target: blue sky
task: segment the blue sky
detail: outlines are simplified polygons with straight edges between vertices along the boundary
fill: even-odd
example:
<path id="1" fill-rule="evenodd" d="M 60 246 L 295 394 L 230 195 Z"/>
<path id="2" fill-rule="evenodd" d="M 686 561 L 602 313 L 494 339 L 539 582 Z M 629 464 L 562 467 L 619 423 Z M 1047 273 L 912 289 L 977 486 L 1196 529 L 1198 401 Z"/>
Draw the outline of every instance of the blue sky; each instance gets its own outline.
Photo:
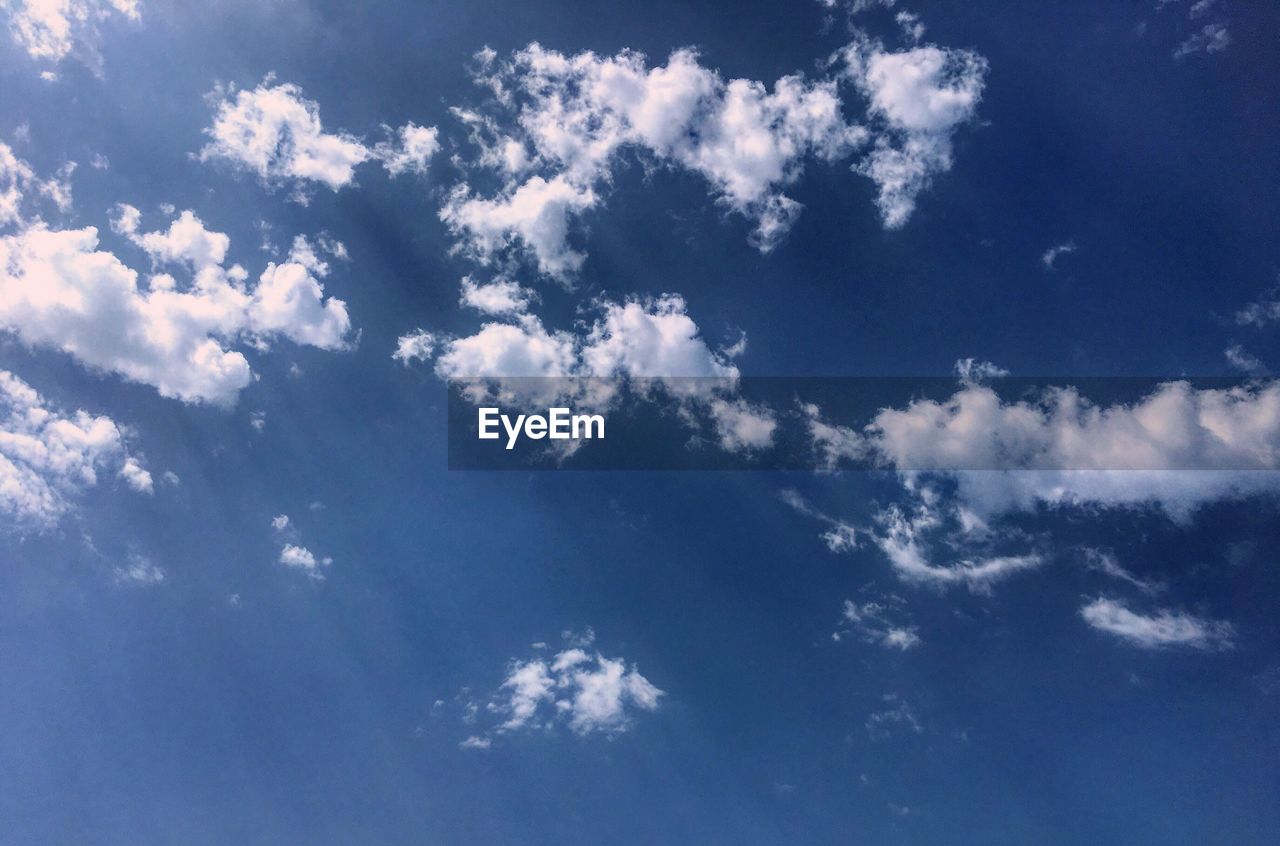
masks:
<path id="1" fill-rule="evenodd" d="M 1054 4 L 881 2 L 356 4 L 14 0 L 0 5 L 0 838 L 5 843 L 1274 843 L 1280 834 L 1277 491 L 1280 487 L 1280 292 L 1276 9 L 1232 0 Z M 472 472 L 447 470 L 447 378 L 456 376 L 955 377 L 954 392 L 843 420 L 835 406 L 773 406 L 730 392 L 668 399 L 701 449 L 752 460 L 788 425 L 808 438 L 814 472 Z M 1128 399 L 998 393 L 999 374 L 1027 377 L 1147 377 L 1151 390 Z M 1177 381 L 1186 376 L 1239 376 L 1237 390 Z M 885 472 L 839 472 L 843 463 L 871 455 Z"/>

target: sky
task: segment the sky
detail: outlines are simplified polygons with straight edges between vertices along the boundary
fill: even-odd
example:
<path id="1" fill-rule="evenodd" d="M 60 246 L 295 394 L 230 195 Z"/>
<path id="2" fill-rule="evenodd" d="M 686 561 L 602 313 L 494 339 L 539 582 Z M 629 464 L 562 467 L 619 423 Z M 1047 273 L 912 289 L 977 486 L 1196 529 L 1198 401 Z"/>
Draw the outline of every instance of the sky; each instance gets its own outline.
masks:
<path id="1" fill-rule="evenodd" d="M 0 841 L 17 844 L 450 843 L 1274 844 L 1280 837 L 1280 569 L 1280 381 L 1279 144 L 1280 8 L 1231 0 L 954 4 L 884 0 L 606 3 L 0 0 Z M 588 445 L 541 468 L 451 469 L 451 379 L 525 377 L 559 397 L 587 385 L 658 384 L 644 399 L 667 439 L 621 470 Z M 874 382 L 893 395 L 869 410 L 832 394 Z M 622 399 L 578 392 L 568 398 L 625 421 Z M 700 471 L 657 460 L 683 450 Z"/>

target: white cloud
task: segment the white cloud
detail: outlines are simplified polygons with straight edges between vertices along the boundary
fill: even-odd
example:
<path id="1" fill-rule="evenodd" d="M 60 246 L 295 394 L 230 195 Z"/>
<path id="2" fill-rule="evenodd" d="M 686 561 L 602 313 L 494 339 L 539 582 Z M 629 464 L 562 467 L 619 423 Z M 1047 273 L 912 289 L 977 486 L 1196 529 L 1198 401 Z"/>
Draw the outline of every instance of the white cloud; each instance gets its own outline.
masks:
<path id="1" fill-rule="evenodd" d="M 860 37 L 843 51 L 847 74 L 870 101 L 869 114 L 884 125 L 871 152 L 855 169 L 874 180 L 879 189 L 878 205 L 886 228 L 900 228 L 914 211 L 917 196 L 929 185 L 934 175 L 949 170 L 952 164 L 952 136 L 957 127 L 973 119 L 984 88 L 987 60 L 970 51 L 942 48 L 931 45 L 896 52 L 886 51 L 880 43 Z"/>
<path id="2" fill-rule="evenodd" d="M 534 292 L 523 287 L 513 280 L 498 279 L 488 283 L 477 283 L 470 277 L 463 277 L 462 284 L 461 304 L 475 309 L 485 314 L 498 315 L 521 314 L 527 310 L 531 300 L 536 296 Z"/>
<path id="3" fill-rule="evenodd" d="M 422 127 L 410 122 L 396 130 L 387 129 L 393 136 L 394 140 L 380 143 L 374 149 L 375 154 L 381 159 L 385 168 L 392 177 L 408 172 L 420 175 L 427 172 L 430 159 L 440 148 L 438 137 L 438 130 L 434 127 Z"/>
<path id="4" fill-rule="evenodd" d="M 290 519 L 287 515 L 281 514 L 272 518 L 271 523 L 273 529 L 277 531 L 283 531 L 290 527 Z"/>
<path id="5" fill-rule="evenodd" d="M 78 50 L 91 69 L 98 70 L 100 62 L 95 46 L 98 24 L 115 15 L 120 15 L 129 20 L 136 21 L 140 19 L 140 0 L 8 0 L 0 8 L 8 13 L 10 31 L 14 40 L 33 59 L 52 62 L 59 62 Z"/>
<path id="6" fill-rule="evenodd" d="M 290 184 L 301 190 L 309 182 L 320 183 L 335 191 L 353 182 L 355 167 L 371 158 L 373 154 L 359 139 L 345 133 L 324 132 L 317 102 L 304 98 L 300 87 L 290 83 L 274 84 L 268 79 L 254 89 L 237 91 L 232 87 L 214 90 L 216 101 L 214 123 L 205 130 L 211 141 L 198 153 L 202 161 L 221 159 L 253 172 L 264 182 L 271 185 Z"/>
<path id="7" fill-rule="evenodd" d="M 397 349 L 392 355 L 392 359 L 401 361 L 406 367 L 414 361 L 426 361 L 431 357 L 436 345 L 436 337 L 431 333 L 422 329 L 417 329 L 412 332 L 400 337 L 398 341 Z"/>
<path id="8" fill-rule="evenodd" d="M 96 485 L 101 471 L 118 473 L 132 490 L 150 493 L 151 478 L 137 457 L 128 452 L 123 432 L 112 419 L 79 411 L 67 414 L 47 404 L 35 390 L 10 372 L 0 370 L 0 511 L 14 520 L 18 526 L 42 529 L 51 527 L 72 508 L 72 499 L 81 491 Z"/>
<path id="9" fill-rule="evenodd" d="M 725 399 L 716 397 L 709 404 L 709 411 L 713 420 L 721 448 L 730 452 L 753 452 L 771 447 L 778 421 L 773 412 L 766 407 L 739 399 Z"/>
<path id="10" fill-rule="evenodd" d="M 1224 355 L 1229 365 L 1235 369 L 1247 374 L 1256 375 L 1263 375 L 1267 374 L 1267 369 L 1261 360 L 1249 352 L 1241 344 L 1233 344 L 1224 350 Z"/>
<path id="11" fill-rule="evenodd" d="M 503 719 L 493 730 L 497 733 L 506 733 L 526 728 L 548 728 L 565 723 L 576 735 L 585 736 L 593 733 L 616 734 L 629 730 L 635 712 L 655 710 L 663 693 L 623 659 L 606 658 L 598 652 L 587 652 L 591 644 L 589 637 L 579 645 L 570 645 L 548 660 L 541 658 L 513 662 L 502 685 L 489 704 L 488 710 Z"/>
<path id="12" fill-rule="evenodd" d="M 946 401 L 916 400 L 903 409 L 882 409 L 861 435 L 844 429 L 854 445 L 900 471 L 932 471 L 954 475 L 961 498 L 983 515 L 1034 508 L 1036 504 L 1160 505 L 1174 515 L 1186 514 L 1205 501 L 1277 490 L 1280 480 L 1270 471 L 1280 467 L 1280 381 L 1226 389 L 1196 388 L 1183 381 L 1163 383 L 1142 399 L 1130 404 L 1095 406 L 1071 387 L 1045 390 L 1037 400 L 1002 401 L 991 387 L 968 383 Z M 830 444 L 814 439 L 820 452 Z"/>
<path id="13" fill-rule="evenodd" d="M 9 145 L 0 141 L 0 228 L 12 225 L 25 225 L 35 216 L 31 207 L 39 197 L 48 201 L 60 211 L 67 211 L 71 205 L 71 191 L 69 179 L 75 168 L 74 163 L 69 163 L 61 169 L 55 177 L 42 180 L 37 177 L 28 163 L 17 157 Z"/>
<path id="14" fill-rule="evenodd" d="M 570 220 L 601 202 L 619 155 L 630 149 L 649 162 L 681 167 L 702 175 L 724 206 L 756 222 L 753 243 L 766 252 L 778 242 L 799 212 L 799 205 L 780 192 L 800 174 L 805 159 L 835 160 L 865 140 L 865 130 L 845 122 L 836 80 L 807 81 L 798 75 L 783 77 L 770 89 L 761 83 L 742 79 L 724 81 L 717 72 L 700 64 L 696 53 L 688 49 L 673 51 L 665 65 L 649 67 L 644 56 L 631 50 L 607 57 L 588 52 L 568 56 L 534 43 L 499 64 L 490 50 L 482 55 L 479 82 L 497 93 L 497 103 L 515 113 L 516 126 L 504 129 L 497 120 L 470 110 L 453 110 L 470 128 L 480 151 L 475 163 L 510 176 L 507 186 L 493 199 L 475 198 L 464 182 L 451 196 L 441 215 L 472 254 L 487 261 L 517 245 L 533 253 L 543 274 L 567 279 L 579 269 L 585 256 L 567 245 Z M 514 178 L 531 169 L 538 171 L 522 180 Z"/>
<path id="15" fill-rule="evenodd" d="M 270 76 L 255 88 L 237 91 L 233 86 L 216 88 L 211 96 L 215 111 L 213 124 L 204 131 L 210 140 L 198 155 L 201 161 L 223 160 L 254 174 L 267 186 L 291 186 L 295 199 L 305 203 L 311 184 L 319 184 L 336 191 L 354 182 L 356 167 L 370 160 L 380 160 L 392 177 L 405 173 L 425 174 L 430 159 L 440 147 L 436 127 L 422 127 L 410 122 L 397 129 L 386 128 L 391 138 L 370 148 L 359 138 L 346 132 L 325 132 L 317 103 L 304 97 L 301 87 L 291 83 L 275 84 Z"/>
<path id="16" fill-rule="evenodd" d="M 868 601 L 859 603 L 848 599 L 844 602 L 841 626 L 833 635 L 833 640 L 839 641 L 849 634 L 855 634 L 865 641 L 901 651 L 906 651 L 921 645 L 917 627 L 901 621 L 903 614 L 901 601 L 895 597 L 882 601 Z"/>
<path id="17" fill-rule="evenodd" d="M 166 580 L 167 575 L 163 569 L 153 563 L 144 556 L 134 554 L 129 556 L 126 566 L 114 568 L 114 578 L 117 583 L 138 587 L 153 586 L 161 584 Z"/>
<path id="18" fill-rule="evenodd" d="M 562 175 L 549 181 L 538 175 L 490 200 L 473 197 L 465 184 L 458 186 L 450 195 L 440 213 L 441 218 L 458 237 L 470 256 L 485 265 L 514 246 L 520 246 L 532 255 L 539 270 L 549 276 L 565 278 L 575 274 L 585 260 L 585 255 L 572 249 L 568 244 L 569 221 L 572 216 L 595 205 L 598 199 L 592 188 L 574 186 Z"/>
<path id="19" fill-rule="evenodd" d="M 98 229 L 54 230 L 40 222 L 0 239 L 0 324 L 30 345 L 58 348 L 91 368 L 114 372 L 130 380 L 154 386 L 162 395 L 192 402 L 231 404 L 253 376 L 245 355 L 227 346 L 243 340 L 264 351 L 276 337 L 329 350 L 342 349 L 351 324 L 343 301 L 325 297 L 321 280 L 329 271 L 304 238 L 296 239 L 286 262 L 269 264 L 254 287 L 247 284 L 248 273 L 238 265 L 224 265 L 230 241 L 225 234 L 209 231 L 195 214 L 186 210 L 163 231 L 140 233 L 138 210 L 120 205 L 112 227 L 147 253 L 159 271 L 141 283 L 136 272 L 112 253 L 99 249 Z M 183 285 L 164 268 L 185 271 L 191 278 Z"/>
<path id="20" fill-rule="evenodd" d="M 1080 614 L 1091 627 L 1114 635 L 1131 644 L 1148 649 L 1180 646 L 1204 650 L 1226 649 L 1231 647 L 1235 631 L 1229 623 L 1204 619 L 1183 612 L 1161 609 L 1151 615 L 1136 613 L 1118 601 L 1099 597 L 1081 608 Z"/>
<path id="21" fill-rule="evenodd" d="M 1115 579 L 1128 583 L 1149 596 L 1164 591 L 1165 585 L 1155 581 L 1139 578 L 1121 565 L 1112 550 L 1093 548 L 1084 548 L 1082 552 L 1087 567 Z"/>
<path id="22" fill-rule="evenodd" d="M 309 549 L 295 544 L 285 544 L 281 550 L 278 561 L 284 566 L 305 571 L 309 577 L 318 580 L 324 580 L 322 569 L 332 564 L 332 558 L 328 557 L 317 558 Z"/>
<path id="23" fill-rule="evenodd" d="M 1053 246 L 1045 250 L 1041 257 L 1042 265 L 1049 270 L 1054 270 L 1056 261 L 1060 256 L 1073 253 L 1078 249 L 1075 241 L 1068 241 L 1061 244 Z"/>
<path id="24" fill-rule="evenodd" d="M 1267 297 L 1258 301 L 1247 305 L 1236 313 L 1235 319 L 1238 324 L 1246 326 L 1262 327 L 1280 320 L 1280 290 L 1273 290 Z"/>
<path id="25" fill-rule="evenodd" d="M 1174 58 L 1182 58 L 1200 52 L 1211 54 L 1223 51 L 1231 44 L 1231 38 L 1228 30 L 1225 25 L 1218 23 L 1212 23 L 1204 26 L 1201 31 L 1187 38 L 1174 52 Z"/>

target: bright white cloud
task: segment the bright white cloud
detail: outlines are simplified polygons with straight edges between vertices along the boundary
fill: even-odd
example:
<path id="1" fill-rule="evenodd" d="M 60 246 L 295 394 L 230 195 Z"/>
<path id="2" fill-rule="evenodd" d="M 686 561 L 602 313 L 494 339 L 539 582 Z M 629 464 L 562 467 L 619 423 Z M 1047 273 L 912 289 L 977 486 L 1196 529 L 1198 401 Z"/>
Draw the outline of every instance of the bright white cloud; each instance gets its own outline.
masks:
<path id="1" fill-rule="evenodd" d="M 104 416 L 94 416 L 82 410 L 69 414 L 49 405 L 35 390 L 10 372 L 0 370 L 0 511 L 21 527 L 48 529 L 72 509 L 75 495 L 96 485 L 103 471 L 120 476 L 130 489 L 149 494 L 153 488 L 150 475 L 143 467 L 139 458 L 128 451 L 124 434 L 115 422 Z"/>
<path id="2" fill-rule="evenodd" d="M 874 180 L 879 190 L 878 205 L 886 228 L 899 228 L 914 211 L 916 199 L 936 174 L 949 170 L 952 164 L 952 136 L 957 128 L 973 119 L 984 88 L 987 60 L 972 52 L 928 45 L 897 52 L 886 51 L 880 43 L 861 37 L 843 51 L 847 75 L 869 100 L 869 115 L 882 125 L 871 153 L 855 169 Z"/>
<path id="3" fill-rule="evenodd" d="M 166 230 L 141 234 L 137 209 L 121 205 L 112 226 L 146 253 L 161 271 L 145 280 L 113 254 L 99 249 L 98 229 L 52 230 L 41 222 L 0 239 L 0 324 L 29 344 L 60 349 L 89 367 L 117 373 L 131 380 L 154 386 L 162 395 L 190 402 L 230 404 L 253 376 L 245 355 L 227 346 L 241 339 L 264 351 L 275 337 L 330 350 L 344 349 L 351 324 L 343 301 L 324 297 L 321 279 L 330 271 L 303 237 L 296 240 L 286 261 L 269 264 L 254 286 L 247 283 L 248 273 L 238 265 L 224 265 L 230 240 L 224 234 L 210 231 L 190 210 L 182 213 Z M 182 284 L 165 269 L 181 270 L 191 278 Z"/>
<path id="4" fill-rule="evenodd" d="M 392 354 L 392 358 L 402 362 L 406 367 L 415 361 L 429 361 L 437 342 L 434 334 L 422 329 L 417 329 L 398 339 L 396 351 Z"/>
<path id="5" fill-rule="evenodd" d="M 507 733 L 526 728 L 548 728 L 562 723 L 581 737 L 595 733 L 616 734 L 629 730 L 635 713 L 656 710 L 663 693 L 624 659 L 606 657 L 590 649 L 590 636 L 578 645 L 569 645 L 549 660 L 540 657 L 513 662 L 503 683 L 488 705 L 487 710 L 501 718 L 493 733 Z M 476 736 L 483 742 L 491 738 Z M 488 748 L 476 744 L 472 748 Z"/>
<path id="6" fill-rule="evenodd" d="M 318 580 L 324 580 L 322 569 L 332 564 L 332 558 L 326 557 L 318 558 L 307 548 L 292 544 L 285 544 L 281 550 L 279 557 L 279 563 L 287 567 L 303 570 L 311 578 Z"/>
<path id="7" fill-rule="evenodd" d="M 498 279 L 488 283 L 477 283 L 470 277 L 463 277 L 462 284 L 461 304 L 491 315 L 506 315 L 519 314 L 527 311 L 531 300 L 536 296 L 534 292 L 523 287 L 513 280 Z"/>
<path id="8" fill-rule="evenodd" d="M 744 79 L 726 81 L 714 70 L 703 66 L 692 49 L 673 51 L 665 65 L 650 67 L 644 56 L 631 50 L 605 57 L 588 51 L 569 56 L 534 43 L 500 63 L 489 50 L 479 55 L 483 68 L 477 81 L 493 91 L 516 125 L 507 127 L 494 118 L 459 108 L 453 113 L 469 126 L 481 152 L 474 163 L 508 175 L 508 185 L 493 199 L 477 198 L 465 182 L 454 191 L 441 214 L 468 251 L 486 261 L 517 247 L 532 253 L 543 274 L 566 279 L 579 269 L 585 256 L 567 244 L 571 220 L 600 203 L 620 154 L 629 149 L 648 162 L 688 169 L 706 178 L 717 198 L 728 208 L 754 221 L 753 244 L 767 252 L 781 239 L 800 210 L 781 190 L 799 175 L 806 159 L 835 160 L 866 140 L 865 129 L 845 122 L 837 81 L 785 76 L 772 86 Z"/>
<path id="9" fill-rule="evenodd" d="M 67 163 L 54 178 L 44 180 L 37 178 L 31 167 L 23 160 L 17 157 L 10 146 L 0 141 L 0 228 L 12 225 L 25 225 L 35 216 L 32 207 L 38 199 L 47 200 L 60 211 L 67 211 L 71 205 L 71 190 L 69 179 L 75 168 L 74 163 Z"/>
<path id="10" fill-rule="evenodd" d="M 325 132 L 317 102 L 307 99 L 299 86 L 289 83 L 277 84 L 269 77 L 253 89 L 237 90 L 231 86 L 216 89 L 210 97 L 214 102 L 214 121 L 205 131 L 210 140 L 198 155 L 202 161 L 222 160 L 256 175 L 265 185 L 291 187 L 295 198 L 305 203 L 310 185 L 319 184 L 336 191 L 354 182 L 356 168 L 367 161 L 380 159 L 392 177 L 406 173 L 425 173 L 430 158 L 440 147 L 435 127 L 421 127 L 411 122 L 395 130 L 388 128 L 390 139 L 371 147 L 347 132 Z"/>
<path id="11" fill-rule="evenodd" d="M 94 43 L 97 38 L 98 25 L 112 16 L 118 15 L 136 22 L 140 17 L 140 0 L 5 0 L 0 6 L 0 11 L 7 12 L 10 31 L 15 42 L 26 51 L 31 58 L 56 63 L 78 50 L 91 68 L 97 71 L 100 61 Z"/>
<path id="12" fill-rule="evenodd" d="M 1105 598 L 1098 598 L 1081 608 L 1080 614 L 1091 627 L 1116 636 L 1129 643 L 1143 648 L 1184 647 L 1206 650 L 1226 649 L 1231 647 L 1235 631 L 1229 623 L 1201 618 L 1183 612 L 1163 609 L 1149 615 L 1134 612 L 1120 602 Z"/>
<path id="13" fill-rule="evenodd" d="M 410 122 L 396 130 L 386 129 L 392 135 L 394 140 L 380 143 L 373 149 L 392 178 L 405 173 L 423 174 L 427 172 L 430 160 L 439 149 L 438 130 L 434 127 L 422 127 Z"/>

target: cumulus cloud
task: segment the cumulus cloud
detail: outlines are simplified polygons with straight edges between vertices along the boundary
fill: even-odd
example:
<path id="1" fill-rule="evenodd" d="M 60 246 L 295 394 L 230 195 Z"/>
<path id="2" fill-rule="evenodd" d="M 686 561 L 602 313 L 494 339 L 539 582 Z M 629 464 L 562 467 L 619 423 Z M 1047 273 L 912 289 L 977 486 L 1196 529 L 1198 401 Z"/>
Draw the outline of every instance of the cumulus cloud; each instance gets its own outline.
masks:
<path id="1" fill-rule="evenodd" d="M 1106 598 L 1098 598 L 1082 607 L 1079 614 L 1093 628 L 1116 636 L 1128 643 L 1142 648 L 1183 647 L 1205 650 L 1229 649 L 1232 645 L 1235 630 L 1229 623 L 1201 618 L 1184 612 L 1161 609 L 1152 614 L 1142 614 L 1131 610 L 1119 601 Z"/>
<path id="2" fill-rule="evenodd" d="M 153 488 L 151 477 L 137 456 L 129 452 L 123 431 L 107 416 L 95 416 L 82 410 L 66 413 L 50 405 L 31 387 L 9 371 L 0 371 L 0 512 L 8 516 L 20 528 L 48 529 L 72 509 L 77 494 L 96 485 L 102 472 L 120 476 L 128 487 L 140 493 L 150 493 Z"/>
<path id="3" fill-rule="evenodd" d="M 371 147 L 349 132 L 325 132 L 317 102 L 307 99 L 299 86 L 291 83 L 278 83 L 269 77 L 253 89 L 236 90 L 233 86 L 219 87 L 210 96 L 214 106 L 214 121 L 204 132 L 210 139 L 198 155 L 201 161 L 223 161 L 256 175 L 266 186 L 286 186 L 292 188 L 294 198 L 305 203 L 310 188 L 318 183 L 336 192 L 354 181 L 356 167 L 370 160 L 380 160 L 393 177 L 407 172 L 424 173 L 431 157 L 439 148 L 437 129 L 408 123 L 396 130 L 388 128 L 390 139 Z"/>
<path id="4" fill-rule="evenodd" d="M 591 649 L 593 636 L 589 635 L 565 647 L 550 659 L 539 657 L 511 662 L 503 682 L 484 709 L 500 720 L 491 732 L 484 736 L 476 735 L 467 748 L 488 748 L 492 736 L 528 729 L 550 729 L 563 724 L 580 737 L 596 733 L 615 735 L 629 730 L 636 713 L 656 710 L 664 693 L 641 674 L 635 666 L 620 658 L 608 658 Z"/>
<path id="5" fill-rule="evenodd" d="M 60 349 L 91 368 L 113 372 L 156 388 L 162 395 L 192 402 L 231 404 L 253 376 L 244 354 L 227 347 L 240 340 L 265 351 L 276 337 L 329 350 L 344 349 L 351 324 L 343 301 L 325 296 L 321 280 L 330 271 L 305 238 L 296 239 L 286 261 L 270 263 L 254 285 L 241 265 L 225 265 L 229 242 L 227 235 L 208 230 L 194 213 L 184 210 L 164 231 L 140 232 L 140 214 L 130 206 L 119 206 L 112 228 L 148 254 L 156 271 L 144 281 L 114 254 L 100 249 L 97 228 L 54 230 L 40 222 L 0 239 L 0 325 L 29 344 Z M 188 280 L 180 283 L 170 271 L 182 273 Z"/>
<path id="6" fill-rule="evenodd" d="M 59 211 L 68 211 L 71 205 L 71 190 L 69 179 L 75 168 L 75 163 L 67 163 L 53 178 L 45 179 L 38 178 L 28 163 L 17 157 L 10 145 L 0 142 L 0 228 L 15 225 L 26 225 L 37 216 L 33 208 L 40 199 L 46 201 Z"/>
<path id="7" fill-rule="evenodd" d="M 433 333 L 419 328 L 399 338 L 397 344 L 397 349 L 392 355 L 393 360 L 399 360 L 405 367 L 416 361 L 425 361 L 429 360 L 434 351 L 437 342 Z"/>
<path id="8" fill-rule="evenodd" d="M 973 119 L 983 91 L 987 66 L 986 60 L 974 52 L 927 45 L 901 51 L 888 51 L 877 41 L 859 37 L 843 51 L 846 74 L 869 100 L 869 116 L 879 124 L 873 151 L 855 168 L 874 181 L 879 191 L 877 203 L 886 228 L 901 228 L 914 210 L 917 196 L 928 186 L 935 175 L 949 170 L 953 162 L 952 136 L 957 128 Z"/>
<path id="9" fill-rule="evenodd" d="M 1070 387 L 1045 389 L 1036 399 L 1002 400 L 991 386 L 967 383 L 946 401 L 919 399 L 900 409 L 883 408 L 862 431 L 825 423 L 811 406 L 810 436 L 819 459 L 829 464 L 870 457 L 898 471 L 943 473 L 955 479 L 961 499 L 985 516 L 1046 505 L 1155 505 L 1182 516 L 1207 501 L 1277 490 L 1280 484 L 1273 472 L 1280 464 L 1280 382 L 1257 383 L 1230 388 L 1197 388 L 1184 381 L 1165 382 L 1137 402 L 1098 406 Z"/>
<path id="10" fill-rule="evenodd" d="M 333 558 L 325 556 L 318 556 L 301 544 L 301 535 L 287 515 L 281 514 L 272 518 L 271 525 L 283 544 L 278 557 L 278 563 L 286 567 L 301 571 L 314 580 L 321 581 L 325 578 L 324 569 L 332 565 Z"/>
<path id="11" fill-rule="evenodd" d="M 101 61 L 95 45 L 99 25 L 110 18 L 118 16 L 135 22 L 140 19 L 140 0 L 7 0 L 0 9 L 7 13 L 9 28 L 14 41 L 34 59 L 56 64 L 76 52 L 92 70 L 99 72 Z"/>
<path id="12" fill-rule="evenodd" d="M 865 130 L 844 120 L 838 81 L 785 76 L 771 86 L 745 79 L 725 80 L 688 48 L 673 52 L 664 65 L 650 66 L 644 56 L 631 50 L 607 57 L 590 52 L 566 55 L 534 43 L 499 63 L 491 50 L 480 54 L 479 83 L 494 92 L 504 120 L 458 108 L 453 112 L 470 127 L 479 152 L 473 164 L 494 169 L 508 178 L 505 187 L 493 198 L 476 197 L 466 182 L 456 188 L 440 214 L 469 252 L 486 262 L 517 249 L 531 254 L 543 274 L 566 279 L 576 273 L 586 257 L 567 243 L 571 220 L 601 202 L 621 156 L 629 150 L 649 164 L 687 169 L 704 177 L 722 205 L 754 222 L 753 243 L 764 252 L 778 244 L 801 207 L 781 191 L 799 176 L 807 159 L 831 161 L 844 156 L 866 140 Z"/>
<path id="13" fill-rule="evenodd" d="M 477 283 L 470 277 L 464 277 L 462 283 L 461 304 L 490 315 L 510 315 L 523 313 L 527 310 L 535 293 L 512 280 L 498 279 L 488 283 Z"/>

